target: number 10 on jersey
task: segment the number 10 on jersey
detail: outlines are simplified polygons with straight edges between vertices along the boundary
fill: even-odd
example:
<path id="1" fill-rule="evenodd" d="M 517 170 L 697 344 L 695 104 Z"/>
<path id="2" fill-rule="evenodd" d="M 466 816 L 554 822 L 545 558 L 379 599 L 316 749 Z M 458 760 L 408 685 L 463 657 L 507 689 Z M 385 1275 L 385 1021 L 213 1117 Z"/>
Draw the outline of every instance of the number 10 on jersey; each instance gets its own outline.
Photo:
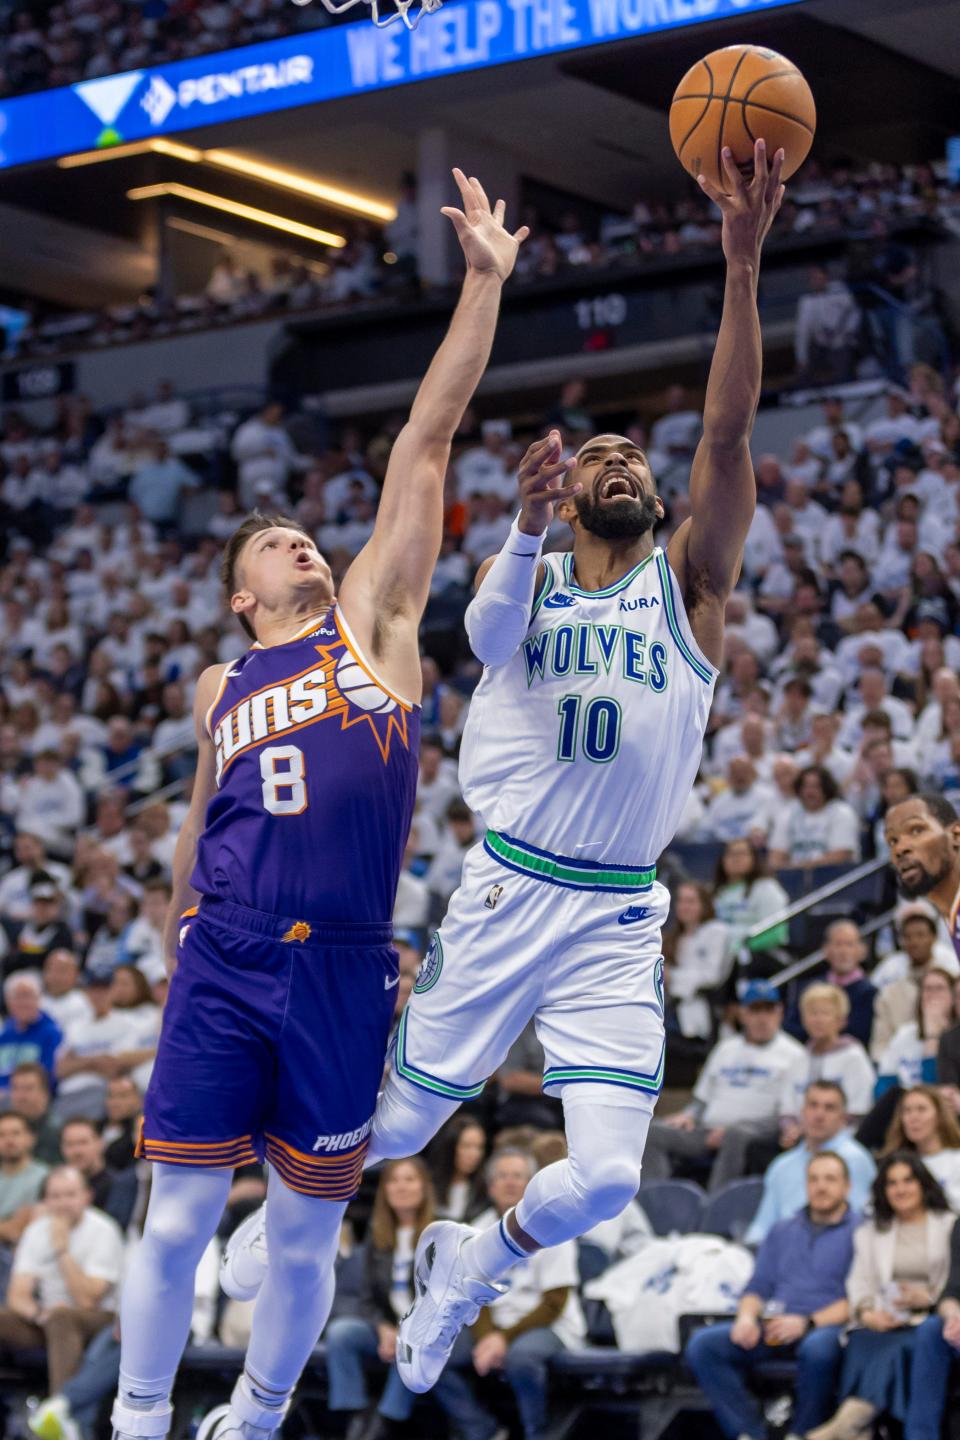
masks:
<path id="1" fill-rule="evenodd" d="M 558 705 L 560 727 L 557 751 L 557 760 L 571 762 L 576 758 L 579 741 L 586 758 L 595 763 L 607 763 L 617 755 L 620 741 L 621 712 L 619 704 L 611 698 L 599 697 L 590 700 L 583 709 L 581 726 L 582 695 L 570 694 L 561 698 Z"/>

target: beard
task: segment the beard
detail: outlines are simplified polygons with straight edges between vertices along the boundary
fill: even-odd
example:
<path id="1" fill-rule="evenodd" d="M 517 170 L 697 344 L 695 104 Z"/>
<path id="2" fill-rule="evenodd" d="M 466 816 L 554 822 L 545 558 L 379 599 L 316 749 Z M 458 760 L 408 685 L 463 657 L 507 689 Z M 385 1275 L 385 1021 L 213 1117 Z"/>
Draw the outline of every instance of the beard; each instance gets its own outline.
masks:
<path id="1" fill-rule="evenodd" d="M 948 856 L 944 861 L 938 872 L 931 872 L 920 864 L 917 875 L 908 882 L 897 873 L 897 887 L 906 899 L 916 899 L 928 894 L 947 878 L 952 867 Z"/>
<path id="2" fill-rule="evenodd" d="M 638 500 L 626 496 L 610 502 L 600 502 L 591 495 L 580 493 L 574 500 L 581 527 L 599 538 L 607 540 L 636 539 L 651 531 L 658 520 L 655 496 L 646 494 Z"/>

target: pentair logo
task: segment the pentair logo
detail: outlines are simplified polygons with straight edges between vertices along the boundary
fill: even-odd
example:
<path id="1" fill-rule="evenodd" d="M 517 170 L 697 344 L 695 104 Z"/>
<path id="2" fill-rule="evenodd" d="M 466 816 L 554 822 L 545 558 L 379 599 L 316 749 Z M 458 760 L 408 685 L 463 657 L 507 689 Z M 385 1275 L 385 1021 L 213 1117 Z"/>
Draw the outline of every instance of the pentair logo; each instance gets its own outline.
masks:
<path id="1" fill-rule="evenodd" d="M 177 92 L 160 76 L 154 76 L 147 92 L 141 101 L 141 106 L 147 113 L 153 125 L 158 127 L 163 124 L 170 112 L 177 103 Z"/>

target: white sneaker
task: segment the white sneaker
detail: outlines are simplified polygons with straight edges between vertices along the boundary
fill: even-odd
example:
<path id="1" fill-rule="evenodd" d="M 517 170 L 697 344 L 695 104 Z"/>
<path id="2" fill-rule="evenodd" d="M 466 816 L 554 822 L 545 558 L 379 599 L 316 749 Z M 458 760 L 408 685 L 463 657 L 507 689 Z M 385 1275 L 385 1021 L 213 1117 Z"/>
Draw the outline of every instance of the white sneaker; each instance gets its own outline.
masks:
<path id="1" fill-rule="evenodd" d="M 224 1292 L 233 1299 L 247 1301 L 256 1299 L 269 1267 L 266 1237 L 266 1203 L 237 1227 L 227 1242 L 220 1263 L 220 1285 Z"/>
<path id="2" fill-rule="evenodd" d="M 414 1266 L 414 1303 L 399 1325 L 396 1358 L 398 1370 L 405 1387 L 415 1393 L 425 1393 L 436 1383 L 448 1359 L 461 1328 L 476 1321 L 482 1306 L 506 1293 L 508 1286 L 465 1275 L 462 1257 L 464 1243 L 480 1232 L 473 1227 L 450 1221 L 437 1221 L 424 1230 L 417 1247 Z"/>
<path id="3" fill-rule="evenodd" d="M 213 1408 L 202 1420 L 196 1433 L 196 1440 L 226 1440 L 229 1435 L 241 1440 L 242 1432 L 239 1422 L 227 1426 L 223 1423 L 230 1414 L 230 1405 L 226 1403 Z"/>
<path id="4" fill-rule="evenodd" d="M 40 1403 L 27 1420 L 28 1429 L 42 1440 L 80 1440 L 80 1431 L 76 1421 L 72 1418 L 68 1401 L 62 1396 L 53 1396 Z"/>

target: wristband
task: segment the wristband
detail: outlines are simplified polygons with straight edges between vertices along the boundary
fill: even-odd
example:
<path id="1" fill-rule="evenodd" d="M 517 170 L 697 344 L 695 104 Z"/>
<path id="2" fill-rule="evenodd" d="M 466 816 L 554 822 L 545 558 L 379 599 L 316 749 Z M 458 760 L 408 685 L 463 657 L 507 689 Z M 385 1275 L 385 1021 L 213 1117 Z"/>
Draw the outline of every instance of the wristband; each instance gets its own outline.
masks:
<path id="1" fill-rule="evenodd" d="M 518 513 L 511 525 L 509 540 L 510 553 L 527 556 L 540 555 L 546 531 L 536 535 L 530 535 L 520 529 L 520 513 Z"/>

